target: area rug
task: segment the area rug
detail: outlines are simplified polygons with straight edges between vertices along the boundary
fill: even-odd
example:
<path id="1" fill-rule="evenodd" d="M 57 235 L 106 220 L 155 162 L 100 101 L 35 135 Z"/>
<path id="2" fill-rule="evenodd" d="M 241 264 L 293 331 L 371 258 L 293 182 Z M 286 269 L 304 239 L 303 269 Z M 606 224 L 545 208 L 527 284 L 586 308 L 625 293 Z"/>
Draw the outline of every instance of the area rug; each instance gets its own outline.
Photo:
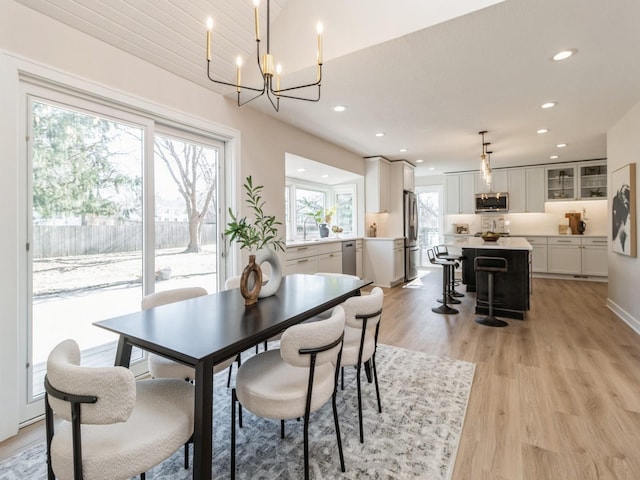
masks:
<path id="1" fill-rule="evenodd" d="M 345 389 L 338 391 L 338 408 L 346 468 L 345 474 L 340 471 L 336 439 L 330 402 L 312 416 L 310 422 L 310 469 L 312 479 L 450 479 L 452 474 L 475 369 L 474 364 L 379 344 L 376 356 L 383 411 L 378 414 L 374 385 L 367 383 L 363 374 L 363 389 L 364 445 L 359 442 L 355 369 L 345 371 Z M 287 421 L 285 439 L 280 439 L 280 422 L 256 417 L 244 410 L 244 427 L 237 430 L 237 479 L 303 479 L 302 422 Z M 226 372 L 215 375 L 213 460 L 214 479 L 229 479 L 230 391 L 226 387 Z M 0 480 L 46 480 L 45 445 L 40 444 L 0 463 Z M 179 451 L 162 464 L 147 472 L 147 480 L 186 480 L 192 478 L 192 469 L 183 470 L 183 452 Z"/>

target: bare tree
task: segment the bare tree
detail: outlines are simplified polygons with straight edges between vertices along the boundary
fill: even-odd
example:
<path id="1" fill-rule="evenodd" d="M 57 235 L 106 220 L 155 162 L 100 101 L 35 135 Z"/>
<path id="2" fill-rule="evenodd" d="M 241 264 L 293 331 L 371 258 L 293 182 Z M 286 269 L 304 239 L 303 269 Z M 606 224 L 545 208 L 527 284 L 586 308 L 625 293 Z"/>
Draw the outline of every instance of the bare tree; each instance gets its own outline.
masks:
<path id="1" fill-rule="evenodd" d="M 216 212 L 216 200 L 215 193 L 217 181 L 216 162 L 211 162 L 206 156 L 206 147 L 161 136 L 155 136 L 155 152 L 162 160 L 167 168 L 170 175 L 176 184 L 179 192 L 184 200 L 189 224 L 189 242 L 184 253 L 200 252 L 200 231 L 209 211 Z"/>

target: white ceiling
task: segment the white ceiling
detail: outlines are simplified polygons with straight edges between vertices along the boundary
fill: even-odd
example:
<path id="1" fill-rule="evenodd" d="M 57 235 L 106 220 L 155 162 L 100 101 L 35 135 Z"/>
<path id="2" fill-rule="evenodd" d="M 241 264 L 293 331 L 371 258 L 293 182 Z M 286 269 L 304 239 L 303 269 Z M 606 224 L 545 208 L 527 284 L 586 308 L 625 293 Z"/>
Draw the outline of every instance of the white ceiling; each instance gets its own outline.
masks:
<path id="1" fill-rule="evenodd" d="M 419 166 L 418 175 L 478 168 L 481 145 L 478 131 L 488 129 L 494 167 L 590 159 L 606 157 L 606 131 L 633 105 L 640 101 L 640 65 L 636 51 L 640 41 L 640 0 L 456 0 L 396 0 L 389 2 L 330 0 L 311 2 L 303 0 L 271 0 L 271 50 L 284 65 L 283 87 L 315 79 L 315 24 L 319 18 L 325 25 L 322 100 L 317 103 L 282 100 L 279 114 L 262 98 L 243 108 L 256 108 L 364 156 L 382 155 L 390 159 L 425 160 Z M 258 82 L 248 74 L 255 51 L 251 0 L 112 0 L 15 0 L 214 91 L 234 97 L 234 89 L 222 89 L 206 80 L 204 21 L 210 14 L 215 20 L 212 63 L 217 76 L 235 81 L 235 58 L 240 52 L 246 60 L 242 80 Z M 561 63 L 550 60 L 555 53 L 566 48 L 577 48 L 579 54 Z M 263 1 L 261 20 L 263 37 L 266 31 L 266 8 Z M 546 100 L 559 103 L 548 111 L 538 108 Z M 347 104 L 347 111 L 339 114 L 331 110 L 335 104 Z M 386 132 L 385 137 L 377 138 L 375 132 Z M 549 133 L 535 134 L 543 126 Z M 560 143 L 569 144 L 561 150 L 555 146 Z"/>

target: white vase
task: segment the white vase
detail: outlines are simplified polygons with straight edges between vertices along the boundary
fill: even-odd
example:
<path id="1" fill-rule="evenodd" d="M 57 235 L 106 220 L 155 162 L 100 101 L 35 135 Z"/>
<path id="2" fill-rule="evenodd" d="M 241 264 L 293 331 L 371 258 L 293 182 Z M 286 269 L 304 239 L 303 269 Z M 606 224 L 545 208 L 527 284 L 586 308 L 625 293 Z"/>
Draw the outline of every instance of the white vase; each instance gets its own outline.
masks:
<path id="1" fill-rule="evenodd" d="M 256 251 L 256 263 L 264 270 L 262 266 L 263 263 L 268 263 L 272 269 L 267 282 L 263 284 L 258 296 L 260 298 L 264 298 L 275 294 L 279 287 L 282 279 L 282 268 L 277 253 L 273 250 L 268 248 L 264 248 Z"/>

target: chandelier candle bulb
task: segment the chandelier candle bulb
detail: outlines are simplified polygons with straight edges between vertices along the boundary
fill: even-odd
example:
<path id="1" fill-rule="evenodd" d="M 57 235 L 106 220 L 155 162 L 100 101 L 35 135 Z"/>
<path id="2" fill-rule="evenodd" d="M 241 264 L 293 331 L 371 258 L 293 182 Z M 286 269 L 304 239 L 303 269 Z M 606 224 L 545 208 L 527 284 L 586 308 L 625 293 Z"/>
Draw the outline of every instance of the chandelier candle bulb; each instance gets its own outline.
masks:
<path id="1" fill-rule="evenodd" d="M 207 32 L 206 36 L 207 46 L 207 61 L 211 61 L 211 32 L 213 28 L 213 20 L 210 16 L 207 20 Z"/>
<path id="2" fill-rule="evenodd" d="M 241 77 L 242 57 L 238 56 L 236 61 L 237 69 L 237 78 L 236 80 L 237 92 L 240 92 L 241 78 Z"/>
<path id="3" fill-rule="evenodd" d="M 282 68 L 280 64 L 277 64 L 276 69 L 276 92 L 278 93 L 280 90 L 280 80 L 281 76 Z"/>
<path id="4" fill-rule="evenodd" d="M 322 38 L 323 26 L 321 22 L 318 22 L 317 26 L 318 40 L 318 44 L 317 61 L 318 65 L 322 65 L 323 62 L 322 57 Z"/>
<path id="5" fill-rule="evenodd" d="M 253 16 L 255 20 L 256 28 L 256 41 L 260 42 L 260 9 L 259 11 L 260 5 L 260 0 L 253 0 Z"/>

